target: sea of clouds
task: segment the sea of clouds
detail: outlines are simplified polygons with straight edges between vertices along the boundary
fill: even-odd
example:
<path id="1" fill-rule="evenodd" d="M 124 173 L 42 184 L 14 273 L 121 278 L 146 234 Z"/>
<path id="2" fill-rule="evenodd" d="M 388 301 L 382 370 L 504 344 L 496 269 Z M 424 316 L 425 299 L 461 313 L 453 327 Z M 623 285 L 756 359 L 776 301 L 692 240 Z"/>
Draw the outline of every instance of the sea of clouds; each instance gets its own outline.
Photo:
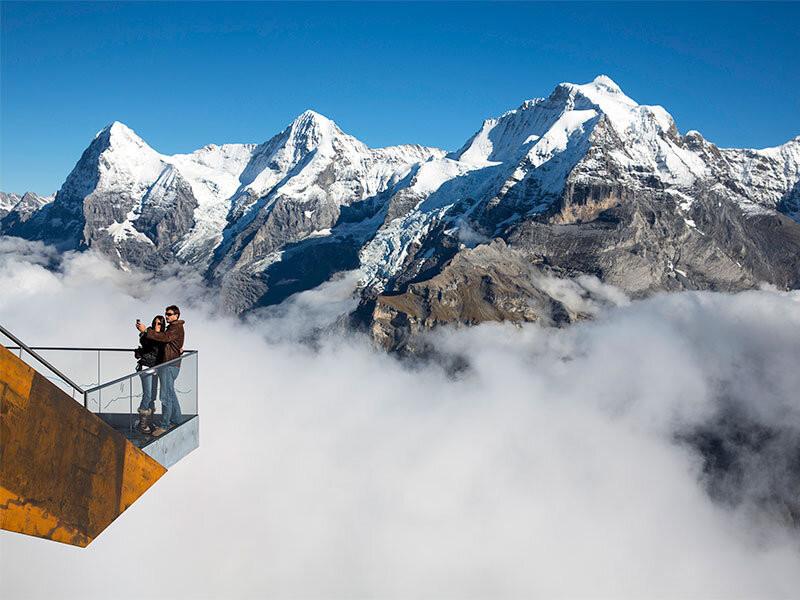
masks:
<path id="1" fill-rule="evenodd" d="M 687 293 L 664 295 L 630 303 L 617 291 L 609 308 L 594 307 L 595 319 L 562 329 L 495 324 L 433 333 L 430 339 L 442 355 L 458 355 L 470 366 L 453 374 L 436 362 L 407 364 L 374 348 L 366 338 L 338 330 L 316 337 L 313 333 L 353 307 L 353 273 L 240 321 L 219 311 L 200 281 L 176 277 L 158 281 L 119 270 L 92 252 L 62 255 L 42 245 L 0 237 L 0 322 L 32 345 L 134 346 L 134 318 L 148 321 L 170 303 L 181 305 L 189 346 L 200 350 L 201 447 L 179 463 L 85 550 L 0 531 L 0 574 L 3 598 L 766 598 L 795 598 L 800 587 L 800 541 L 796 515 L 800 457 L 800 294 L 761 290 L 737 294 Z M 701 453 L 704 439 L 722 440 L 729 450 L 724 465 Z M 581 287 L 601 289 L 599 283 L 586 280 Z"/>

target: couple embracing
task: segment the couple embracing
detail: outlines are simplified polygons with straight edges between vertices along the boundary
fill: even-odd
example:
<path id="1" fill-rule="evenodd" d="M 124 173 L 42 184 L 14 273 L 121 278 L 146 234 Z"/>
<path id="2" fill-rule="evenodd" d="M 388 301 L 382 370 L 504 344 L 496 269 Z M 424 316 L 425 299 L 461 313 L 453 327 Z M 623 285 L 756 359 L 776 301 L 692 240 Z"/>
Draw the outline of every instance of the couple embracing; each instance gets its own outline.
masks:
<path id="1" fill-rule="evenodd" d="M 140 346 L 134 353 L 138 361 L 137 366 L 142 384 L 142 398 L 138 411 L 141 416 L 140 423 L 141 431 L 157 437 L 164 434 L 171 426 L 181 424 L 181 410 L 175 390 L 175 381 L 180 371 L 180 361 L 173 361 L 182 355 L 184 342 L 184 321 L 180 319 L 180 310 L 176 305 L 166 307 L 164 316 L 158 315 L 153 319 L 151 327 L 147 327 L 137 319 L 136 326 L 139 332 Z M 153 429 L 150 424 L 150 419 L 154 413 L 156 396 L 158 392 L 159 382 L 161 389 L 162 418 L 160 424 Z M 171 363 L 164 366 L 158 366 L 164 363 Z"/>

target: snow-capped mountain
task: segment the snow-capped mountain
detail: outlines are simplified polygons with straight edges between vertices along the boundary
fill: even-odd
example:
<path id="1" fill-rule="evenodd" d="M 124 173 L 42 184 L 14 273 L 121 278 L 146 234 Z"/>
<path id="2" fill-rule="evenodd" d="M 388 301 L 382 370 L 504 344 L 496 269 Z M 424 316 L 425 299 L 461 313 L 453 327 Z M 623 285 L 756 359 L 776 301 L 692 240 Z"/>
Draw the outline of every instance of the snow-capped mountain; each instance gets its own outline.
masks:
<path id="1" fill-rule="evenodd" d="M 343 133 L 333 122 L 309 110 L 298 117 L 288 128 L 262 145 L 244 144 L 209 145 L 190 154 L 166 155 L 158 153 L 126 125 L 115 121 L 98 133 L 64 183 L 51 206 L 25 227 L 4 227 L 4 233 L 48 240 L 64 248 L 95 247 L 117 259 L 123 267 L 133 266 L 154 269 L 174 261 L 206 269 L 214 256 L 234 256 L 236 265 L 251 263 L 261 247 L 267 252 L 283 244 L 333 225 L 340 207 L 379 192 L 406 172 L 415 163 L 444 152 L 415 145 L 371 150 L 357 140 Z M 262 238 L 278 213 L 292 212 L 292 216 L 279 229 L 265 246 Z M 252 230 L 256 225 L 267 228 L 261 235 Z"/>
<path id="2" fill-rule="evenodd" d="M 54 199 L 22 222 L 0 217 L 2 233 L 50 241 L 66 248 L 97 247 L 124 266 L 155 270 L 176 263 L 201 272 L 220 289 L 226 306 L 235 311 L 278 302 L 290 294 L 317 285 L 344 269 L 361 269 L 364 303 L 359 311 L 378 337 L 398 338 L 443 321 L 469 322 L 489 318 L 569 320 L 580 316 L 544 289 L 534 294 L 525 268 L 572 277 L 590 273 L 635 295 L 662 289 L 740 289 L 766 281 L 781 287 L 800 287 L 800 136 L 772 149 L 720 149 L 693 130 L 682 136 L 665 108 L 638 104 L 605 75 L 585 84 L 560 83 L 548 97 L 529 100 L 497 118 L 487 119 L 459 150 L 452 152 L 412 145 L 373 149 L 343 132 L 334 122 L 312 111 L 304 112 L 283 131 L 262 144 L 209 145 L 190 154 L 162 155 L 119 122 L 98 133 Z M 550 299 L 531 314 L 529 300 L 537 294 Z M 478 288 L 479 305 L 455 309 Z M 386 323 L 404 323 L 405 333 Z"/>
<path id="3" fill-rule="evenodd" d="M 411 181 L 416 204 L 380 229 L 360 253 L 367 286 L 380 295 L 366 299 L 364 308 L 375 336 L 389 346 L 405 345 L 414 332 L 442 323 L 495 319 L 530 320 L 531 284 L 541 270 L 573 277 L 591 273 L 635 296 L 670 289 L 743 289 L 765 281 L 786 289 L 800 287 L 800 227 L 797 223 L 800 137 L 777 148 L 761 150 L 719 149 L 692 131 L 681 137 L 671 116 L 661 107 L 638 105 L 607 77 L 601 76 L 587 85 L 559 84 L 548 98 L 529 101 L 495 120 L 490 120 L 456 153 L 423 166 L 427 172 L 449 173 L 432 185 Z M 554 323 L 582 317 L 559 302 L 542 304 L 536 318 Z M 552 290 L 539 289 L 539 294 L 554 299 Z M 521 265 L 533 265 L 531 273 L 521 270 Z"/>
<path id="4" fill-rule="evenodd" d="M 14 193 L 10 193 L 0 192 L 0 220 L 11 211 L 16 204 L 20 201 L 21 197 L 20 195 Z"/>
<path id="5" fill-rule="evenodd" d="M 444 151 L 420 146 L 401 146 L 373 149 L 345 133 L 332 121 L 312 111 L 305 111 L 286 130 L 254 150 L 250 163 L 241 175 L 241 186 L 231 199 L 230 222 L 222 233 L 223 241 L 215 250 L 209 275 L 237 296 L 240 280 L 258 276 L 269 266 L 281 260 L 283 254 L 291 245 L 331 235 L 331 229 L 355 211 L 355 206 L 368 202 L 402 179 L 414 164 L 444 155 Z M 240 300 L 230 297 L 229 301 L 238 305 L 252 303 L 251 295 L 268 291 L 264 285 L 256 285 L 258 289 L 249 291 L 247 297 Z"/>
<path id="6" fill-rule="evenodd" d="M 40 209 L 54 200 L 55 195 L 41 196 L 32 192 L 26 192 L 21 195 L 13 193 L 8 193 L 0 192 L 0 222 L 7 218 L 7 223 L 23 223 L 27 220 Z"/>
<path id="7" fill-rule="evenodd" d="M 451 233 L 476 240 L 503 236 L 521 220 L 548 216 L 557 224 L 588 220 L 612 204 L 638 190 L 668 190 L 677 198 L 683 199 L 678 208 L 688 211 L 692 189 L 699 182 L 722 181 L 736 188 L 736 202 L 746 211 L 791 207 L 791 190 L 800 178 L 797 161 L 800 140 L 794 140 L 778 148 L 762 150 L 719 150 L 694 131 L 681 138 L 671 116 L 660 106 L 638 105 L 606 76 L 600 76 L 587 85 L 559 84 L 549 97 L 530 100 L 497 119 L 489 119 L 459 151 L 422 166 L 416 178 L 398 194 L 401 202 L 410 194 L 415 204 L 404 216 L 383 228 L 361 252 L 367 281 L 379 287 L 394 276 L 407 260 L 410 247 L 418 246 L 435 224 L 444 223 Z M 601 198 L 583 198 L 586 189 L 596 190 Z"/>
<path id="8" fill-rule="evenodd" d="M 58 192 L 53 202 L 22 227 L 5 227 L 5 232 L 49 241 L 63 248 L 95 247 L 118 259 L 123 266 L 133 265 L 155 268 L 174 258 L 170 245 L 203 223 L 193 215 L 194 209 L 225 201 L 226 189 L 236 190 L 237 178 L 232 172 L 246 164 L 248 151 L 245 145 L 207 147 L 189 155 L 164 156 L 155 151 L 125 125 L 115 122 L 98 133 Z"/>

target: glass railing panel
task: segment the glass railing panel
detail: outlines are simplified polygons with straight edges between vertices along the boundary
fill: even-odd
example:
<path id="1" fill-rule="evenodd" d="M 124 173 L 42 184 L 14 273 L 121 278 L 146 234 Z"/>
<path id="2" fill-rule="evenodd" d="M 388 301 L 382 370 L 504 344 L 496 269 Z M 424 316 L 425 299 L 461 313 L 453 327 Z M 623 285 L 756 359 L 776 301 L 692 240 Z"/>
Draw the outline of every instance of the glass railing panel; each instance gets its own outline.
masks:
<path id="1" fill-rule="evenodd" d="M 101 350 L 99 354 L 100 376 L 100 381 L 103 382 L 111 381 L 125 375 L 132 373 L 136 368 L 137 362 L 132 347 L 129 351 L 117 350 Z"/>
<path id="2" fill-rule="evenodd" d="M 87 391 L 86 397 L 88 409 L 96 413 L 108 423 L 125 434 L 138 445 L 143 445 L 153 439 L 139 432 L 141 422 L 140 407 L 147 408 L 148 400 L 153 400 L 154 412 L 148 422 L 154 426 L 160 426 L 163 422 L 165 405 L 170 406 L 171 422 L 179 425 L 198 414 L 198 399 L 197 378 L 198 356 L 195 351 L 183 355 L 180 359 L 148 369 L 132 373 Z M 169 400 L 170 390 L 174 390 L 180 417 L 176 415 Z"/>
<path id="3" fill-rule="evenodd" d="M 36 353 L 53 365 L 57 366 L 59 370 L 84 389 L 96 386 L 103 382 L 97 367 L 98 350 L 57 350 L 37 348 L 32 348 Z M 25 357 L 27 353 L 23 350 L 23 358 L 50 380 L 57 384 L 51 374 L 43 371 L 35 364 L 29 362 Z"/>
<path id="4" fill-rule="evenodd" d="M 198 414 L 198 391 L 197 387 L 198 377 L 198 354 L 194 352 L 181 359 L 175 382 L 175 390 L 183 416 L 190 416 Z"/>
<path id="5" fill-rule="evenodd" d="M 58 367 L 59 371 L 83 389 L 89 389 L 131 373 L 135 370 L 137 362 L 132 349 L 94 349 L 33 347 L 32 350 L 43 359 Z M 72 395 L 74 389 L 56 374 L 44 367 L 41 362 L 24 349 L 17 346 L 11 346 L 10 350 L 52 382 Z"/>
<path id="6" fill-rule="evenodd" d="M 65 379 L 53 371 L 44 363 L 38 358 L 31 353 L 24 349 L 19 347 L 13 348 L 9 349 L 12 352 L 42 376 L 62 390 L 70 396 L 81 402 L 83 401 L 83 394 L 78 390 Z M 65 375 L 70 378 L 75 385 L 81 386 L 81 382 L 71 377 L 68 371 L 64 369 L 58 369 Z M 50 357 L 44 355 L 44 353 L 35 351 L 41 358 L 54 364 L 58 364 L 58 361 L 53 362 Z"/>
<path id="7" fill-rule="evenodd" d="M 135 369 L 136 361 L 133 353 L 133 349 L 125 350 L 67 348 L 49 349 L 37 348 L 35 347 L 31 349 L 59 368 L 62 372 L 81 385 L 85 390 L 130 373 Z"/>

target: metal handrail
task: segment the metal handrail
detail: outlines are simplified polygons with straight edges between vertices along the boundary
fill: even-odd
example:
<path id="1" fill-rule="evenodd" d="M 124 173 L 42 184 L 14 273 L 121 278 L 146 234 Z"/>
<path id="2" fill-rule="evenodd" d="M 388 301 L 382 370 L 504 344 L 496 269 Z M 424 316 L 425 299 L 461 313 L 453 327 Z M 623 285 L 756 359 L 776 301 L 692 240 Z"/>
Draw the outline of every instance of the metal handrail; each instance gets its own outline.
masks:
<path id="1" fill-rule="evenodd" d="M 98 351 L 121 352 L 132 352 L 135 350 L 131 348 L 99 348 L 77 347 L 65 347 L 61 346 L 57 347 L 47 346 L 30 346 L 31 349 L 37 350 L 60 351 Z M 11 346 L 7 346 L 8 349 L 18 349 L 18 347 Z"/>
<path id="2" fill-rule="evenodd" d="M 75 383 L 68 377 L 62 373 L 55 367 L 39 355 L 31 348 L 24 344 L 23 342 L 0 324 L 0 332 L 20 346 L 18 349 L 23 349 L 35 358 L 47 368 L 58 376 L 77 391 L 84 395 L 84 404 L 86 404 L 85 393 L 81 386 Z"/>
<path id="3" fill-rule="evenodd" d="M 106 382 L 88 389 L 83 392 L 87 395 L 101 389 L 121 382 L 134 377 L 138 377 L 142 371 L 134 371 L 133 373 L 120 377 L 112 381 Z M 161 363 L 150 368 L 158 370 L 160 368 L 186 359 L 188 355 L 198 354 L 196 350 L 188 350 L 183 352 L 180 356 L 167 362 Z"/>
<path id="4" fill-rule="evenodd" d="M 28 347 L 34 350 L 63 351 L 98 351 L 121 352 L 134 352 L 134 349 L 130 348 L 105 348 L 107 347 L 99 348 L 77 347 L 65 347 L 61 346 L 57 347 L 33 346 Z M 14 350 L 21 349 L 17 346 L 6 346 L 7 349 Z M 193 352 L 198 352 L 195 350 L 185 350 L 186 353 Z"/>

